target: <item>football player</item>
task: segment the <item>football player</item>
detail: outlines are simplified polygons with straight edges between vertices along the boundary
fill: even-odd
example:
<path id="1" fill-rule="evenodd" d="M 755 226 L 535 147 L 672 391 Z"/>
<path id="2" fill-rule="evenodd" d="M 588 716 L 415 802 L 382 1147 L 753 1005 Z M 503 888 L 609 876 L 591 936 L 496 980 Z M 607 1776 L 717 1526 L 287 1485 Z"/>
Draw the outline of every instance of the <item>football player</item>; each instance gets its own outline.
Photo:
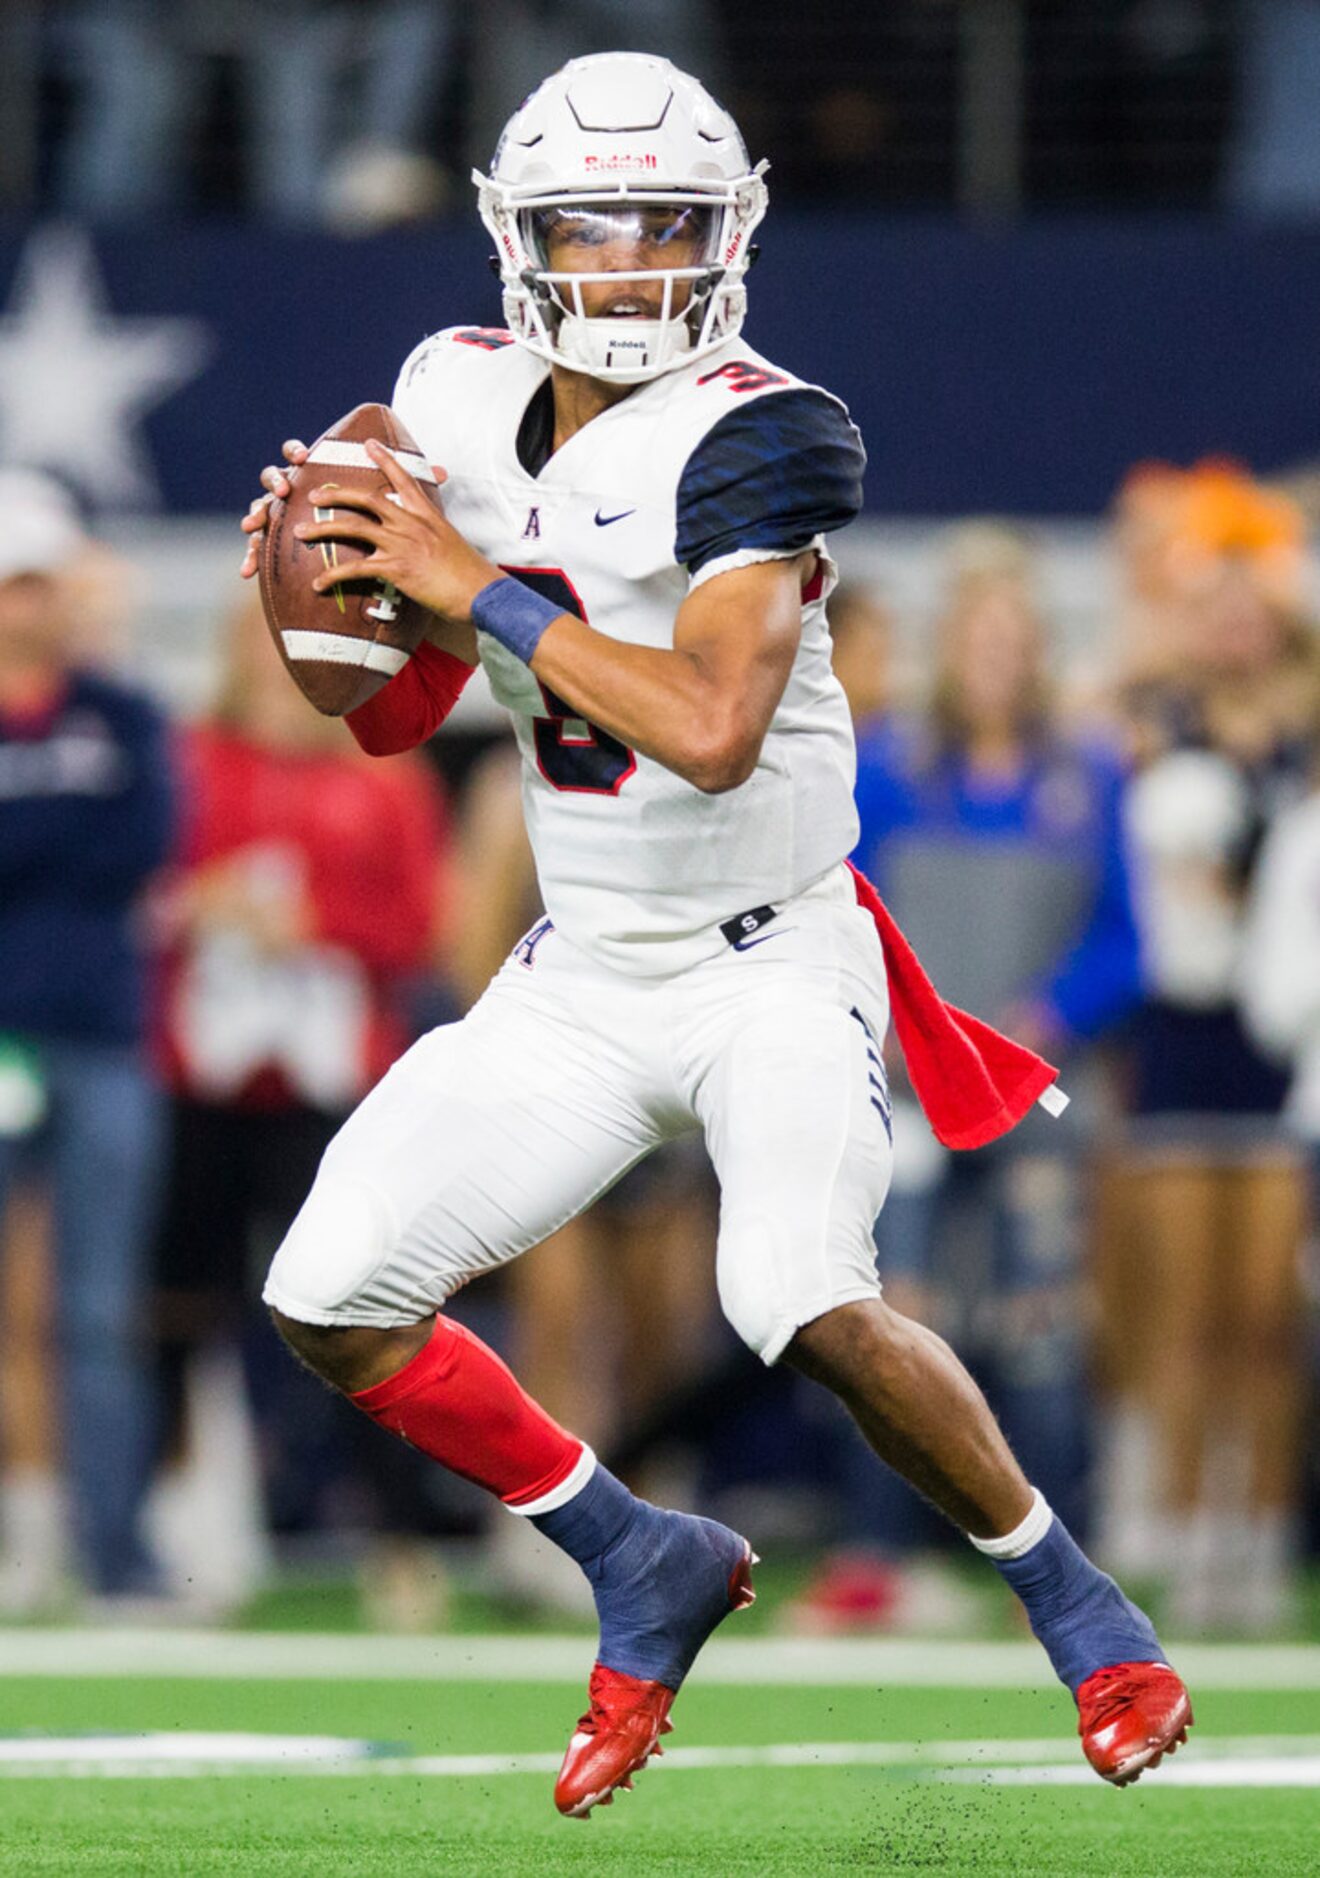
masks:
<path id="1" fill-rule="evenodd" d="M 442 621 L 400 674 L 348 720 L 367 750 L 387 754 L 432 734 L 478 659 L 513 721 L 522 756 L 525 811 L 548 915 L 524 937 L 471 1014 L 413 1047 L 346 1123 L 271 1268 L 265 1299 L 298 1356 L 384 1426 L 490 1490 L 578 1560 L 592 1583 L 601 1626 L 588 1710 L 571 1740 L 555 1791 L 562 1812 L 584 1816 L 656 1753 L 674 1694 L 710 1631 L 752 1596 L 748 1542 L 723 1526 L 642 1503 L 527 1397 L 502 1363 L 441 1310 L 459 1285 L 534 1246 L 666 1138 L 700 1129 L 722 1186 L 717 1272 L 722 1309 L 767 1364 L 784 1359 L 838 1392 L 875 1448 L 965 1532 L 1018 1592 L 1057 1672 L 1078 1698 L 1085 1752 L 1104 1777 L 1125 1783 L 1183 1738 L 1191 1709 L 1149 1622 L 1081 1552 L 1015 1463 L 982 1397 L 947 1345 L 881 1301 L 870 1233 L 891 1173 L 891 1114 L 880 1054 L 903 947 L 887 956 L 846 858 L 857 838 L 849 709 L 831 670 L 824 606 L 836 576 L 824 539 L 861 507 L 862 445 L 840 401 L 761 357 L 740 338 L 753 235 L 767 205 L 763 166 L 751 167 L 735 123 L 698 83 L 657 57 L 615 53 L 573 61 L 526 100 L 506 129 L 478 202 L 497 252 L 508 329 L 453 328 L 424 341 L 404 365 L 392 402 L 445 484 L 442 515 L 381 446 L 364 446 L 391 485 L 390 500 L 335 492 L 336 520 L 301 528 L 309 542 L 351 535 L 374 553 L 374 568 Z M 245 518 L 252 574 L 266 498 Z M 283 471 L 267 469 L 264 488 L 287 495 Z"/>

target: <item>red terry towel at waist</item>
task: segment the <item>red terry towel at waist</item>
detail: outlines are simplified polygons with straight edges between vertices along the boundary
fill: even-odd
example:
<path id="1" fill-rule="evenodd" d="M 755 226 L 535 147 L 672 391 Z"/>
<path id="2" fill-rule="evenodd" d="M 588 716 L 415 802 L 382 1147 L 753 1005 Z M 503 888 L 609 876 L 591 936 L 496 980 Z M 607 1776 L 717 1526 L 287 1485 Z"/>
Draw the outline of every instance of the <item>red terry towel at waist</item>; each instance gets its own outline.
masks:
<path id="1" fill-rule="evenodd" d="M 936 1137 L 951 1149 L 969 1149 L 985 1145 L 1015 1127 L 1045 1091 L 1057 1083 L 1057 1069 L 1030 1050 L 942 999 L 872 884 L 849 862 L 859 904 L 871 914 L 878 929 L 886 962 L 892 1016 L 912 1086 Z M 1048 1107 L 1057 1113 L 1067 1101 L 1056 1088 Z"/>

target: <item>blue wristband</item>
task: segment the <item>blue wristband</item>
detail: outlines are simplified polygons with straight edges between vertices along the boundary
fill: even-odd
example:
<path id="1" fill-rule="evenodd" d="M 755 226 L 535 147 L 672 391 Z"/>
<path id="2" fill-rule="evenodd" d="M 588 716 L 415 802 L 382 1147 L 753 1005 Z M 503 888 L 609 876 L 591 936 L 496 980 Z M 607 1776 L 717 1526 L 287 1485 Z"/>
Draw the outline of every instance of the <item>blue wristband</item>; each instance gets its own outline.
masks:
<path id="1" fill-rule="evenodd" d="M 506 576 L 495 580 L 479 591 L 471 604 L 471 618 L 475 626 L 495 639 L 528 665 L 547 626 L 566 611 L 563 606 L 537 593 L 514 578 Z"/>

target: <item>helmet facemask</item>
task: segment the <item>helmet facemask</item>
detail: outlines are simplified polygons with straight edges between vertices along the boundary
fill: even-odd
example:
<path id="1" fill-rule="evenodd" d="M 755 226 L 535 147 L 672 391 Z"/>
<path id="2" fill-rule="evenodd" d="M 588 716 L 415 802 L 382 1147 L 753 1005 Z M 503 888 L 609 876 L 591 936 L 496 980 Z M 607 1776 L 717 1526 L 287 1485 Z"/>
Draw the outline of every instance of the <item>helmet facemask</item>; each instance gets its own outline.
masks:
<path id="1" fill-rule="evenodd" d="M 532 320 L 560 363 L 599 376 L 624 379 L 649 377 L 679 364 L 708 338 L 717 313 L 716 290 L 724 273 L 718 262 L 722 213 L 709 201 L 653 196 L 582 202 L 563 200 L 518 211 L 519 235 L 531 263 L 522 276 Z"/>
<path id="2" fill-rule="evenodd" d="M 751 168 L 735 124 L 694 80 L 649 55 L 604 54 L 573 62 L 532 94 L 505 130 L 488 178 L 476 173 L 481 217 L 496 244 L 506 321 L 516 340 L 543 359 L 604 380 L 635 384 L 685 365 L 737 335 L 746 311 L 744 276 L 751 256 L 750 235 L 766 210 L 765 163 Z M 636 287 L 637 306 L 628 308 L 628 288 Z"/>

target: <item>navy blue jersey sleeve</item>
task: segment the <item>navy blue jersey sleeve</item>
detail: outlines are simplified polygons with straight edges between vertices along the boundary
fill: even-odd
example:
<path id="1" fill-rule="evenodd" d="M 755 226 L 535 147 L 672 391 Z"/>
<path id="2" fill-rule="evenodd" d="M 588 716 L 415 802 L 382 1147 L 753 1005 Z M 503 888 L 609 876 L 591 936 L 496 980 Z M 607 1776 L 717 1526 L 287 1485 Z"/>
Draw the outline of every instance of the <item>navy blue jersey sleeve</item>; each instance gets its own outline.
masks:
<path id="1" fill-rule="evenodd" d="M 861 506 L 865 455 L 860 436 L 841 405 L 818 389 L 797 388 L 760 396 L 727 412 L 702 439 L 688 459 L 678 485 L 675 558 L 693 574 L 709 562 L 748 548 L 790 552 L 807 547 L 817 534 L 839 528 L 855 517 Z"/>

